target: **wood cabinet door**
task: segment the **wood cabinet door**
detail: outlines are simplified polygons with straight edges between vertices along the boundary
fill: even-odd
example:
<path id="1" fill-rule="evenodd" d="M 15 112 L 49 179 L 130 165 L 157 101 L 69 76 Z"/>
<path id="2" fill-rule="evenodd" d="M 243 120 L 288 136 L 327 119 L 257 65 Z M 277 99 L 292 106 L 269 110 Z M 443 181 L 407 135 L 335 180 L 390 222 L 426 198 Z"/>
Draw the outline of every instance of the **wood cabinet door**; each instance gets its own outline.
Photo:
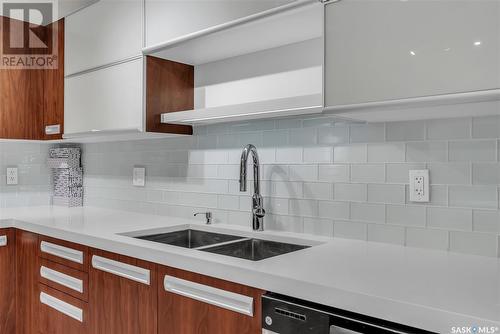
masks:
<path id="1" fill-rule="evenodd" d="M 16 310 L 15 295 L 16 290 L 15 283 L 16 272 L 15 271 L 15 256 L 16 252 L 15 247 L 15 229 L 0 229 L 0 333 L 15 333 Z"/>
<path id="2" fill-rule="evenodd" d="M 148 262 L 100 250 L 91 249 L 91 263 L 89 279 L 90 288 L 89 303 L 91 307 L 91 333 L 96 334 L 157 334 L 157 298 L 156 265 Z"/>
<path id="3" fill-rule="evenodd" d="M 158 334 L 235 334 L 254 334 L 261 333 L 261 298 L 263 291 L 258 289 L 194 273 L 168 267 L 158 266 Z M 221 295 L 223 300 L 228 297 L 224 296 L 224 292 L 229 292 L 243 298 L 248 297 L 253 298 L 253 315 L 244 314 L 240 312 L 231 310 L 222 306 L 224 303 L 217 303 L 217 294 Z M 181 285 L 166 291 L 165 276 L 181 279 Z M 185 293 L 181 292 L 183 283 L 186 283 Z M 208 287 L 208 294 L 204 297 L 202 293 Z M 199 291 L 201 298 L 194 299 Z M 190 287 L 190 282 L 196 283 Z M 209 288 L 219 289 L 214 291 Z"/>
<path id="4" fill-rule="evenodd" d="M 38 333 L 38 272 L 39 268 L 38 245 L 38 235 L 36 234 L 20 230 L 16 230 L 16 278 L 17 282 L 16 291 L 17 295 L 16 316 L 16 334 L 29 334 Z"/>

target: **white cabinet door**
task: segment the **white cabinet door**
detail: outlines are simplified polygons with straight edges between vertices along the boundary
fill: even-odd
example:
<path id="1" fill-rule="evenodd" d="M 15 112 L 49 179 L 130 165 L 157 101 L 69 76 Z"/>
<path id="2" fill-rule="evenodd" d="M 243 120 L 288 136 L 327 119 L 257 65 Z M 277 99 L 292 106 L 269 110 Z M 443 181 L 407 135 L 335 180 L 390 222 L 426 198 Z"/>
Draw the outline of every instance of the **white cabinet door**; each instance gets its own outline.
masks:
<path id="1" fill-rule="evenodd" d="M 178 37 L 182 36 L 253 14 L 295 1 L 293 0 L 173 0 L 145 0 L 146 34 L 146 46 L 151 46 L 171 40 Z"/>
<path id="2" fill-rule="evenodd" d="M 352 0 L 343 0 L 326 5 L 325 88 L 325 102 L 327 107 L 417 97 L 493 89 L 500 88 L 500 1 L 474 0 L 440 1 L 392 0 L 374 1 Z"/>
<path id="3" fill-rule="evenodd" d="M 65 23 L 65 71 L 66 75 L 108 64 L 135 56 L 140 55 L 143 45 L 143 2 L 139 0 L 129 0 L 125 1 L 115 0 L 102 0 L 90 6 L 67 17 Z"/>
<path id="4" fill-rule="evenodd" d="M 69 77 L 65 79 L 65 135 L 93 131 L 142 129 L 143 119 L 143 59 L 138 59 L 79 75 Z"/>

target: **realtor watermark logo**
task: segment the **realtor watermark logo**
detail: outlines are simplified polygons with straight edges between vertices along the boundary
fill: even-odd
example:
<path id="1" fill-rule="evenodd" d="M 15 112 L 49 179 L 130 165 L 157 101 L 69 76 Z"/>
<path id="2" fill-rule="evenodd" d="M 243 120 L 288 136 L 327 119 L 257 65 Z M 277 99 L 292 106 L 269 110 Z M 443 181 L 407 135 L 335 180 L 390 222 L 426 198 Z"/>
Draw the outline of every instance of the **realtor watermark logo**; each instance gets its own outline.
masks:
<path id="1" fill-rule="evenodd" d="M 1 36 L 0 65 L 0 69 L 56 69 L 58 66 L 58 29 L 57 24 L 51 24 L 57 16 L 57 1 L 53 1 L 49 0 L 43 1 L 32 0 L 28 1 L 16 0 L 0 0 L 1 4 L 2 25 L 0 32 Z"/>
<path id="2" fill-rule="evenodd" d="M 493 326 L 455 326 L 457 327 L 452 327 L 450 333 L 453 334 L 491 334 L 500 333 L 500 331 L 499 327 Z"/>

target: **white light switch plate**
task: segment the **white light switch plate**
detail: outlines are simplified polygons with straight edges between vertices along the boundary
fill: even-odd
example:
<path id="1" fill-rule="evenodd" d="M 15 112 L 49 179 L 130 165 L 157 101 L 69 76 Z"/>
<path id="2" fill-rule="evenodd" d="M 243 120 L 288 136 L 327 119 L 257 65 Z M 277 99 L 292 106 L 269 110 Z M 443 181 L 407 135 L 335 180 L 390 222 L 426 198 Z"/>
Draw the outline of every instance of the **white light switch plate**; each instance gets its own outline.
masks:
<path id="1" fill-rule="evenodd" d="M 134 167 L 133 172 L 133 185 L 136 186 L 144 187 L 145 185 L 145 168 L 143 167 Z"/>
<path id="2" fill-rule="evenodd" d="M 17 185 L 18 183 L 18 168 L 16 167 L 7 167 L 6 172 L 6 184 L 9 185 Z"/>
<path id="3" fill-rule="evenodd" d="M 429 202 L 430 200 L 429 172 L 429 170 L 409 170 L 409 202 Z"/>

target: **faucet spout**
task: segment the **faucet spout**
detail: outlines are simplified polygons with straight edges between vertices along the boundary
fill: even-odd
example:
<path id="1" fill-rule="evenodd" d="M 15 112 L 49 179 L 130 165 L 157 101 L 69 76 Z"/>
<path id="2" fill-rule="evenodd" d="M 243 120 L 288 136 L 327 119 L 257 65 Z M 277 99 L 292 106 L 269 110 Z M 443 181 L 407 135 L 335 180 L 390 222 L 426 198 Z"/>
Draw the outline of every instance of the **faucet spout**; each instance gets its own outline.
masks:
<path id="1" fill-rule="evenodd" d="M 254 184 L 254 193 L 252 197 L 253 230 L 263 231 L 263 218 L 265 214 L 265 211 L 263 207 L 263 199 L 260 193 L 260 170 L 259 159 L 256 147 L 251 144 L 249 144 L 244 147 L 241 155 L 240 164 L 240 191 L 244 193 L 247 189 L 247 166 L 248 156 L 252 153 L 253 162 Z"/>

